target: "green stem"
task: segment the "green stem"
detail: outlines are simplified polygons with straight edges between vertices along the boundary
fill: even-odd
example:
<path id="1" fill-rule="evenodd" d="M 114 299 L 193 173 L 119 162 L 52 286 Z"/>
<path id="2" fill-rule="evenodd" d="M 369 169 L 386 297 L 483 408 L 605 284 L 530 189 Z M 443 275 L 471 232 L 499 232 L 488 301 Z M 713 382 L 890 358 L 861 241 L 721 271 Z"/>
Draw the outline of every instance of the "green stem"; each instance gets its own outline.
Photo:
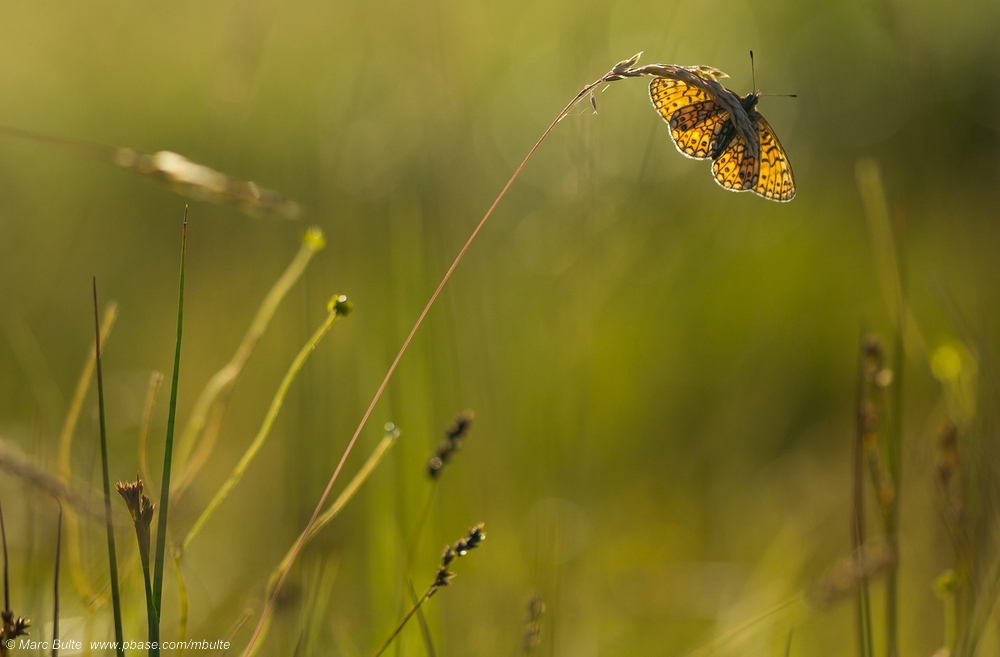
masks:
<path id="1" fill-rule="evenodd" d="M 366 462 L 333 503 L 319 518 L 305 538 L 305 542 L 309 541 L 323 529 L 329 522 L 333 520 L 352 498 L 377 466 L 388 451 L 395 443 L 401 432 L 391 423 L 387 423 L 385 433 L 382 439 L 373 451 Z M 285 569 L 292 556 L 293 545 L 270 577 L 268 585 L 268 592 L 273 591 L 282 573 Z"/>
<path id="2" fill-rule="evenodd" d="M 151 584 L 149 556 L 149 542 L 147 536 L 144 546 L 141 531 L 138 525 L 136 527 L 140 558 L 142 567 L 147 609 L 148 641 L 155 646 L 150 648 L 149 652 L 151 656 L 159 654 L 159 624 L 158 613 L 154 603 Z"/>
<path id="3" fill-rule="evenodd" d="M 380 649 L 376 652 L 374 657 L 378 657 L 383 654 L 386 649 L 391 645 L 393 641 L 398 635 L 406 624 L 412 617 L 426 600 L 434 593 L 437 587 L 433 584 L 424 595 L 418 600 L 414 604 L 408 613 L 404 617 L 387 639 Z"/>
<path id="4" fill-rule="evenodd" d="M 864 560 L 865 525 L 864 504 L 864 438 L 866 430 L 866 416 L 864 406 L 866 385 L 863 337 L 858 352 L 858 371 L 856 407 L 856 428 L 853 473 L 853 482 L 854 488 L 852 522 L 852 559 Z M 857 582 L 857 603 L 856 608 L 859 648 L 859 657 L 872 657 L 873 652 L 871 628 L 872 624 L 868 580 L 865 574 L 865 565 L 862 560 L 858 565 L 861 574 Z"/>
<path id="5" fill-rule="evenodd" d="M 105 508 L 105 516 L 109 559 L 110 579 L 117 653 L 120 657 L 124 657 L 122 623 L 116 550 L 112 514 L 108 457 L 103 380 L 100 349 L 101 345 L 101 335 L 98 311 L 96 275 L 93 279 L 93 290 L 95 333 L 95 359 L 97 379 L 101 454 Z"/>
<path id="6" fill-rule="evenodd" d="M 899 274 L 900 284 L 897 304 L 895 340 L 893 361 L 895 365 L 894 382 L 891 401 L 892 405 L 891 419 L 892 423 L 887 449 L 888 470 L 893 492 L 886 519 L 886 531 L 888 544 L 893 558 L 887 575 L 886 608 L 887 657 L 898 657 L 898 618 L 899 538 L 898 534 L 901 490 L 901 471 L 903 432 L 902 418 L 903 408 L 902 387 L 904 378 L 906 314 L 905 278 L 900 257 Z"/>
<path id="7" fill-rule="evenodd" d="M 186 205 L 183 218 L 180 265 L 176 337 L 173 368 L 164 453 L 160 500 L 160 510 L 157 529 L 155 560 L 152 585 L 154 606 L 158 617 L 162 613 L 162 583 L 168 513 L 174 429 L 176 416 L 176 407 L 183 324 L 184 288 L 188 205 Z"/>
<path id="8" fill-rule="evenodd" d="M 305 233 L 300 250 L 267 294 L 256 313 L 242 341 L 229 362 L 212 376 L 195 403 L 189 419 L 178 441 L 177 460 L 180 469 L 173 485 L 175 496 L 180 495 L 206 461 L 214 443 L 214 434 L 205 431 L 210 413 L 213 409 L 225 405 L 239 377 L 277 310 L 284 297 L 302 275 L 313 256 L 325 246 L 325 240 L 321 230 L 314 226 Z"/>
<path id="9" fill-rule="evenodd" d="M 57 504 L 59 505 L 59 512 L 57 528 L 54 573 L 54 596 L 53 629 L 52 633 L 53 639 L 51 655 L 57 657 L 58 653 L 58 649 L 55 644 L 59 639 L 59 582 L 62 532 L 63 510 L 61 501 L 56 497 Z"/>
<path id="10" fill-rule="evenodd" d="M 186 587 L 180 565 L 180 557 L 178 553 L 174 553 L 173 557 L 176 582 L 178 589 L 179 606 L 180 610 L 178 625 L 178 633 L 177 637 L 178 647 L 175 652 L 175 657 L 182 657 L 183 651 L 182 646 L 186 639 L 187 623 L 188 619 L 189 601 Z"/>
<path id="11" fill-rule="evenodd" d="M 251 463 L 259 452 L 266 440 L 281 408 L 290 386 L 308 358 L 319 342 L 339 318 L 349 312 L 346 298 L 335 296 L 329 305 L 329 314 L 298 353 L 285 375 L 271 403 L 264 420 L 254 440 L 247 449 L 227 480 L 222 485 L 189 532 L 181 546 L 181 555 L 185 552 L 194 538 L 232 490 L 236 486 Z"/>

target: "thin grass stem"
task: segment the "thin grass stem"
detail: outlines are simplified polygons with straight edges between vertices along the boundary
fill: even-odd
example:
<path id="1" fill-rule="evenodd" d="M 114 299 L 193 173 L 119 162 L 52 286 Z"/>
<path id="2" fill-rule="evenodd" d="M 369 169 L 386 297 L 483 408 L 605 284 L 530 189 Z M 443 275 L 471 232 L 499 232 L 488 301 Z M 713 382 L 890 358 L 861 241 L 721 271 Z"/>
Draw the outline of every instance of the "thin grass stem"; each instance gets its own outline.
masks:
<path id="1" fill-rule="evenodd" d="M 346 315 L 350 309 L 349 303 L 344 296 L 335 296 L 328 305 L 328 315 L 301 349 L 287 371 L 274 396 L 257 435 L 231 473 L 188 533 L 181 546 L 181 553 L 185 552 L 205 524 L 240 480 L 251 463 L 257 455 L 268 437 L 290 387 L 299 372 L 320 341 L 339 318 Z"/>
<path id="2" fill-rule="evenodd" d="M 51 653 L 52 657 L 57 657 L 58 653 L 59 629 L 60 605 L 60 594 L 59 590 L 60 576 L 61 546 L 63 519 L 63 508 L 60 500 L 56 498 L 59 509 L 56 540 L 53 594 L 54 592 L 52 643 Z"/>
<path id="3" fill-rule="evenodd" d="M 3 556 L 3 577 L 4 611 L 10 611 L 9 578 L 9 558 L 4 518 L 2 506 L 2 502 L 0 502 L 0 542 L 2 542 Z"/>
<path id="4" fill-rule="evenodd" d="M 429 626 L 421 609 L 418 606 L 416 612 L 418 622 L 423 638 L 428 657 L 436 657 L 433 641 Z M 412 602 L 416 605 L 418 601 L 417 594 L 411 582 L 407 580 L 407 587 L 411 597 Z"/>
<path id="5" fill-rule="evenodd" d="M 348 485 L 341 493 L 330 507 L 320 517 L 306 537 L 306 542 L 312 540 L 329 522 L 333 520 L 352 498 L 378 465 L 384 456 L 395 443 L 400 434 L 397 428 L 390 424 L 386 428 L 385 435 L 375 448 L 365 463 Z M 269 578 L 268 592 L 272 591 L 276 585 L 278 580 L 291 559 L 292 549 L 290 548 L 287 554 Z"/>
<path id="6" fill-rule="evenodd" d="M 112 512 L 109 468 L 103 381 L 101 362 L 101 336 L 97 294 L 96 275 L 93 280 L 93 298 L 95 329 L 95 359 L 97 378 L 101 456 L 106 528 L 109 559 L 110 581 L 116 643 L 116 650 L 119 657 L 124 657 L 122 623 L 117 561 Z"/>
<path id="7" fill-rule="evenodd" d="M 196 401 L 189 419 L 179 440 L 177 458 L 179 465 L 178 474 L 172 486 L 174 498 L 179 497 L 207 461 L 218 434 L 218 423 L 208 421 L 210 417 L 223 412 L 245 366 L 268 326 L 282 300 L 302 275 L 313 256 L 325 246 L 325 239 L 319 227 L 311 227 L 303 237 L 301 247 L 291 262 L 266 295 L 241 342 L 229 362 L 212 376 Z"/>
<path id="8" fill-rule="evenodd" d="M 426 600 L 436 591 L 437 587 L 433 584 L 423 596 L 418 599 L 386 640 L 379 650 L 375 653 L 374 657 L 378 657 L 383 654 L 399 634 L 407 623 L 419 609 Z"/>
<path id="9" fill-rule="evenodd" d="M 897 256 L 896 262 L 899 285 L 899 296 L 896 300 L 896 330 L 893 359 L 895 370 L 893 377 L 891 426 L 886 447 L 889 473 L 893 494 L 889 506 L 886 524 L 886 537 L 892 556 L 886 581 L 885 613 L 886 617 L 886 657 L 898 657 L 899 653 L 899 511 L 903 485 L 903 376 L 906 370 L 906 324 L 907 317 L 906 288 L 905 255 L 902 251 L 905 240 L 899 239 L 895 240 Z"/>
<path id="10" fill-rule="evenodd" d="M 570 110 L 594 89 L 609 80 L 620 79 L 622 72 L 638 60 L 638 55 L 621 63 L 597 80 L 583 87 L 561 111 L 533 145 L 474 229 L 447 270 L 418 317 L 393 360 L 347 445 L 317 504 L 311 517 L 292 550 L 291 556 L 275 588 L 266 604 L 256 627 L 244 652 L 244 657 L 249 656 L 267 617 L 293 564 L 318 518 L 347 459 L 409 345 L 457 267 L 494 211 L 534 154 L 558 123 L 569 114 Z"/>
<path id="11" fill-rule="evenodd" d="M 860 575 L 857 579 L 857 602 L 856 606 L 857 626 L 857 635 L 859 643 L 859 657 L 873 657 L 870 599 L 867 572 L 864 562 L 865 556 L 864 474 L 865 436 L 868 430 L 868 415 L 865 410 L 866 368 L 864 349 L 864 335 L 862 334 L 858 350 L 857 394 L 855 411 L 856 425 L 852 479 L 853 483 L 853 505 L 851 531 L 852 543 L 852 553 L 859 562 Z"/>
<path id="12" fill-rule="evenodd" d="M 170 399 L 169 403 L 162 474 L 161 491 L 159 502 L 160 510 L 157 529 L 155 559 L 153 574 L 153 599 L 157 617 L 162 616 L 162 584 L 167 528 L 174 432 L 183 325 L 185 266 L 188 206 L 185 205 L 182 227 L 176 336 Z"/>

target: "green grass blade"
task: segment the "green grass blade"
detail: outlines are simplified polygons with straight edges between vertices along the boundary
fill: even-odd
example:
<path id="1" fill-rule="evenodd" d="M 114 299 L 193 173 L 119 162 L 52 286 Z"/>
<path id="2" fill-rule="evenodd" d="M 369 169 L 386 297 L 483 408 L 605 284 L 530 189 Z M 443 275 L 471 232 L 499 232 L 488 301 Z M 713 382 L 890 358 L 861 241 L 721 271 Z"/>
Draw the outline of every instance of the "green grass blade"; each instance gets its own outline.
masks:
<path id="1" fill-rule="evenodd" d="M 385 428 L 385 435 L 373 451 L 363 466 L 334 502 L 318 519 L 304 540 L 305 545 L 314 537 L 331 521 L 336 517 L 357 492 L 399 437 L 400 432 L 392 423 L 388 423 Z M 270 577 L 268 585 L 268 593 L 273 592 L 281 575 L 292 558 L 295 545 L 293 545 Z"/>
<path id="2" fill-rule="evenodd" d="M 178 440 L 176 458 L 179 470 L 173 484 L 175 496 L 179 496 L 208 459 L 215 441 L 216 434 L 209 420 L 219 407 L 225 407 L 238 380 L 257 345 L 263 336 L 283 299 L 302 275 L 314 255 L 325 247 L 325 239 L 320 228 L 313 226 L 304 234 L 300 249 L 292 261 L 267 294 L 257 311 L 244 337 L 230 361 L 213 375 L 195 402 L 187 423 Z"/>
<path id="3" fill-rule="evenodd" d="M 59 592 L 60 570 L 61 544 L 62 535 L 63 513 L 62 502 L 56 499 L 59 506 L 59 510 L 56 541 L 54 572 L 54 591 L 52 643 L 52 648 L 51 653 L 52 657 L 57 657 L 58 652 L 57 643 L 59 639 Z"/>
<path id="4" fill-rule="evenodd" d="M 277 417 L 289 389 L 292 383 L 310 355 L 335 322 L 350 312 L 351 304 L 344 295 L 335 295 L 328 304 L 328 316 L 299 351 L 286 373 L 274 396 L 257 435 L 229 476 L 194 524 L 181 545 L 181 554 L 185 552 L 195 537 L 239 481 L 264 444 Z"/>
<path id="5" fill-rule="evenodd" d="M 865 395 L 866 382 L 865 371 L 865 339 L 863 333 L 858 348 L 857 392 L 855 413 L 856 427 L 852 480 L 853 484 L 853 501 L 851 534 L 853 559 L 860 560 L 860 576 L 857 580 L 857 603 L 856 607 L 857 625 L 857 635 L 859 643 L 859 657 L 873 657 L 872 624 L 869 586 L 864 564 L 865 532 L 864 493 L 864 444 L 866 428 Z"/>
<path id="6" fill-rule="evenodd" d="M 0 541 L 2 541 L 3 555 L 3 576 L 4 598 L 4 611 L 10 611 L 9 583 L 9 560 L 4 519 L 2 507 L 2 503 L 0 503 Z"/>
<path id="7" fill-rule="evenodd" d="M 95 359 L 97 379 L 101 454 L 105 508 L 105 514 L 109 559 L 110 580 L 117 651 L 118 657 L 124 657 L 122 624 L 117 561 L 112 514 L 109 470 L 102 368 L 101 361 L 101 337 L 97 298 L 96 275 L 93 280 L 93 290 L 95 333 Z"/>
<path id="8" fill-rule="evenodd" d="M 153 576 L 153 597 L 158 617 L 162 617 L 162 584 L 168 513 L 171 469 L 178 383 L 183 324 L 184 284 L 188 205 L 185 208 L 182 230 L 177 321 L 175 349 L 164 453 L 164 459 L 161 480 L 160 508 L 157 529 L 155 558 Z"/>

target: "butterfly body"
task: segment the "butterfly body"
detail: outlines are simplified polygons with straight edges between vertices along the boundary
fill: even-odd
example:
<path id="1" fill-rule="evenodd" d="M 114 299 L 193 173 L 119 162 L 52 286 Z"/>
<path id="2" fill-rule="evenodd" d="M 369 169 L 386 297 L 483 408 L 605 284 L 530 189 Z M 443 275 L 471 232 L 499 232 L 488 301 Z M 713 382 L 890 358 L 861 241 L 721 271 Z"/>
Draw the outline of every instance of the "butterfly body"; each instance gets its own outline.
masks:
<path id="1" fill-rule="evenodd" d="M 795 196 L 795 184 L 790 164 L 772 128 L 756 108 L 760 95 L 754 92 L 741 97 L 717 82 L 694 74 L 675 77 L 654 77 L 650 84 L 650 96 L 657 110 L 669 125 L 675 145 L 688 158 L 713 160 L 713 177 L 721 186 L 732 191 L 751 191 L 770 200 L 786 202 Z"/>

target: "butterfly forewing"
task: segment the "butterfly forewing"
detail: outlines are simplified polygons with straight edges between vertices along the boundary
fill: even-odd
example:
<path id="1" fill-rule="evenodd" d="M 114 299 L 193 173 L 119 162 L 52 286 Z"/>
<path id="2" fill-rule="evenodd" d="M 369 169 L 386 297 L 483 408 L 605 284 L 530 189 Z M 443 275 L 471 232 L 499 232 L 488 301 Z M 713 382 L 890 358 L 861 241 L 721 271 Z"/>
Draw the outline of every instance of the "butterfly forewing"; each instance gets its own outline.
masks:
<path id="1" fill-rule="evenodd" d="M 752 190 L 765 198 L 781 202 L 790 201 L 795 195 L 795 184 L 792 170 L 785 153 L 771 126 L 762 116 L 757 116 L 757 128 L 760 145 L 760 171 L 758 179 Z"/>
<path id="2" fill-rule="evenodd" d="M 704 159 L 710 157 L 718 137 L 729 118 L 729 113 L 718 105 L 706 91 L 679 80 L 664 78 L 654 78 L 650 84 L 650 95 L 655 107 L 671 128 L 671 135 L 677 147 L 683 154 L 696 159 Z"/>

